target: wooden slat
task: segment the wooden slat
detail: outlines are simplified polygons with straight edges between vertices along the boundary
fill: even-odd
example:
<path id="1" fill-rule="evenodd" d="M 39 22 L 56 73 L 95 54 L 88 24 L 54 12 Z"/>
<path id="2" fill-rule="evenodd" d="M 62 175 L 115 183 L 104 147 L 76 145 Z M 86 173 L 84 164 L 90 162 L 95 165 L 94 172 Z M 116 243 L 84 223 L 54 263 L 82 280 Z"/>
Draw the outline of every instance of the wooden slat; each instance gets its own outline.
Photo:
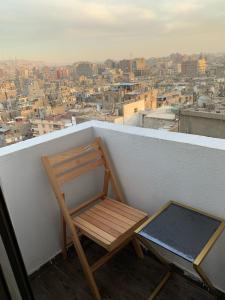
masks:
<path id="1" fill-rule="evenodd" d="M 142 224 L 143 220 L 138 221 L 140 222 L 136 222 L 133 226 L 129 226 L 131 227 L 122 235 L 118 238 L 112 243 L 111 243 L 109 247 L 109 251 L 113 250 L 113 248 L 114 250 L 116 246 L 117 248 L 119 244 L 120 245 L 123 241 L 129 237 L 133 237 L 134 236 L 134 232 L 136 228 L 137 228 Z"/>
<path id="2" fill-rule="evenodd" d="M 65 219 L 63 215 L 62 211 L 60 211 L 61 227 L 61 236 L 62 250 L 62 254 L 64 259 L 66 259 L 67 255 L 66 247 L 67 235 L 67 231 Z M 65 194 L 63 193 L 62 195 L 64 199 L 64 203 L 65 201 Z"/>
<path id="3" fill-rule="evenodd" d="M 50 165 L 54 165 L 63 161 L 68 160 L 72 158 L 81 154 L 82 152 L 90 150 L 94 148 L 94 149 L 98 149 L 99 147 L 97 143 L 95 141 L 94 143 L 87 145 L 79 147 L 74 148 L 68 151 L 63 152 L 59 154 L 54 155 L 49 157 L 49 161 Z"/>
<path id="4" fill-rule="evenodd" d="M 100 210 L 107 213 L 116 218 L 131 226 L 133 226 L 136 222 L 125 217 L 101 205 L 97 205 L 96 207 Z"/>
<path id="5" fill-rule="evenodd" d="M 93 225 L 100 229 L 116 238 L 120 236 L 122 234 L 113 228 L 105 224 L 98 219 L 93 216 L 91 216 L 87 213 L 89 212 L 85 212 L 81 214 L 80 217 L 88 222 Z"/>
<path id="6" fill-rule="evenodd" d="M 59 165 L 54 166 L 53 169 L 56 175 L 56 176 L 62 173 L 64 173 L 70 170 L 80 166 L 80 165 L 85 164 L 94 160 L 96 160 L 102 158 L 99 153 L 95 151 L 91 151 L 86 154 L 79 157 L 75 159 L 72 159 L 68 161 L 64 162 Z"/>
<path id="7" fill-rule="evenodd" d="M 95 213 L 96 214 L 100 217 L 105 218 L 114 224 L 118 224 L 118 226 L 119 226 L 125 230 L 129 229 L 130 227 L 130 225 L 119 219 L 107 213 L 105 209 L 105 211 L 100 210 L 96 207 L 95 207 L 90 210 L 90 211 Z"/>
<path id="8" fill-rule="evenodd" d="M 66 173 L 61 176 L 59 176 L 57 177 L 57 181 L 58 181 L 60 185 L 77 177 L 98 167 L 102 165 L 104 163 L 102 159 L 99 160 L 94 162 L 89 163 L 89 164 L 71 171 L 71 172 Z"/>
<path id="9" fill-rule="evenodd" d="M 130 238 L 127 239 L 117 247 L 110 252 L 109 252 L 94 263 L 91 267 L 92 272 L 94 272 L 100 267 L 106 263 L 111 257 L 119 251 L 127 244 L 130 242 Z"/>
<path id="10" fill-rule="evenodd" d="M 110 242 L 89 229 L 88 231 L 87 228 L 81 224 L 79 224 L 76 222 L 74 222 L 75 226 L 80 229 L 81 234 L 82 234 L 88 237 L 95 242 L 103 247 L 108 250 L 111 244 L 111 242 Z"/>
<path id="11" fill-rule="evenodd" d="M 163 278 L 154 290 L 152 294 L 151 294 L 147 300 L 154 300 L 159 293 L 162 289 L 163 287 L 166 283 L 170 277 L 171 276 L 171 272 L 169 271 L 168 270 L 166 274 L 165 274 Z"/>
<path id="12" fill-rule="evenodd" d="M 59 204 L 61 210 L 66 221 L 69 226 L 72 236 L 73 242 L 79 258 L 86 277 L 89 285 L 94 296 L 96 300 L 101 300 L 101 297 L 99 292 L 94 278 L 85 254 L 82 247 L 77 233 L 76 226 L 71 217 L 67 208 L 58 183 L 50 166 L 49 162 L 48 157 L 45 156 L 41 158 L 43 162 L 47 172 L 56 196 L 56 198 Z M 109 245 L 108 249 L 111 246 Z"/>
<path id="13" fill-rule="evenodd" d="M 116 219 L 109 215 L 106 216 L 104 213 L 103 217 L 101 214 L 96 213 L 96 210 L 92 209 L 88 210 L 85 212 L 92 217 L 97 219 L 103 223 L 109 226 L 117 231 L 122 234 L 123 233 L 128 229 L 126 228 L 125 228 L 118 224 L 118 219 Z M 109 218 L 106 217 L 108 216 Z"/>
<path id="14" fill-rule="evenodd" d="M 105 169 L 104 180 L 103 186 L 103 190 L 106 196 L 108 193 L 109 184 L 110 176 L 110 171 L 109 169 Z"/>
<path id="15" fill-rule="evenodd" d="M 122 210 L 119 208 L 114 206 L 108 202 L 104 201 L 99 205 L 106 207 L 105 208 L 111 209 L 109 210 L 116 212 L 114 213 L 118 213 L 118 214 L 127 218 L 134 221 L 134 222 L 138 222 L 140 219 L 140 217 L 138 217 Z"/>
<path id="16" fill-rule="evenodd" d="M 111 235 L 104 231 L 92 224 L 91 224 L 85 220 L 78 216 L 74 218 L 74 222 L 78 225 L 76 226 L 80 226 L 80 225 L 86 228 L 86 230 L 90 232 L 90 231 L 106 240 L 111 243 L 115 240 L 115 237 Z"/>
<path id="17" fill-rule="evenodd" d="M 141 244 L 135 235 L 134 236 L 132 240 L 132 243 L 135 251 L 137 255 L 140 259 L 143 259 L 144 257 L 143 250 L 141 246 Z"/>
<path id="18" fill-rule="evenodd" d="M 110 177 L 112 185 L 112 188 L 114 192 L 116 195 L 116 199 L 120 201 L 125 203 L 125 200 L 122 191 L 121 187 L 118 180 L 117 179 L 116 174 L 114 170 L 113 166 L 109 157 L 108 152 L 105 146 L 100 137 L 98 137 L 95 139 L 97 144 L 98 144 L 100 149 L 103 154 L 105 162 L 105 166 L 110 170 Z"/>
<path id="19" fill-rule="evenodd" d="M 78 206 L 75 208 L 69 210 L 70 215 L 72 215 L 76 213 L 82 209 L 86 208 L 87 207 L 91 204 L 92 204 L 99 199 L 103 198 L 105 196 L 103 192 L 101 193 L 100 193 L 88 200 L 82 203 Z"/>
<path id="20" fill-rule="evenodd" d="M 104 199 L 105 202 L 110 203 L 110 205 L 112 205 L 119 208 L 120 209 L 126 212 L 136 216 L 140 218 L 142 218 L 148 215 L 146 214 L 148 213 L 145 213 L 137 209 L 123 203 L 119 202 L 118 201 L 107 197 L 107 198 Z"/>

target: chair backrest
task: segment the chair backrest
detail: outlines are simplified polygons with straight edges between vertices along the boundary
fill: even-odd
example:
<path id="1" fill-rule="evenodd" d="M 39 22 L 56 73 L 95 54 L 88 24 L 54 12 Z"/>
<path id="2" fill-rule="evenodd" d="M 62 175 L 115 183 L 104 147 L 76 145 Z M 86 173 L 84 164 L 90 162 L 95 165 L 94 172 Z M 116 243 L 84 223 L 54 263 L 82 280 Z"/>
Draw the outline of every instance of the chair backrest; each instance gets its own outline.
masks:
<path id="1" fill-rule="evenodd" d="M 124 202 L 124 198 L 114 172 L 104 144 L 99 137 L 94 140 L 94 142 L 88 145 L 74 148 L 62 153 L 57 154 L 50 156 L 43 156 L 42 160 L 46 170 L 57 199 L 64 216 L 68 221 L 69 214 L 67 206 L 65 205 L 63 192 L 61 188 L 63 184 L 83 174 L 101 166 L 103 166 L 105 170 L 103 188 L 102 196 L 103 195 L 107 196 L 109 181 L 111 181 L 113 190 L 118 201 Z"/>
<path id="2" fill-rule="evenodd" d="M 48 166 L 51 170 L 53 176 L 54 176 L 55 180 L 58 184 L 60 186 L 67 182 L 72 180 L 77 177 L 83 174 L 100 166 L 105 166 L 104 156 L 101 150 L 97 141 L 92 142 L 94 143 L 88 145 L 71 149 L 68 151 L 48 157 L 42 157 L 45 165 L 47 161 Z"/>

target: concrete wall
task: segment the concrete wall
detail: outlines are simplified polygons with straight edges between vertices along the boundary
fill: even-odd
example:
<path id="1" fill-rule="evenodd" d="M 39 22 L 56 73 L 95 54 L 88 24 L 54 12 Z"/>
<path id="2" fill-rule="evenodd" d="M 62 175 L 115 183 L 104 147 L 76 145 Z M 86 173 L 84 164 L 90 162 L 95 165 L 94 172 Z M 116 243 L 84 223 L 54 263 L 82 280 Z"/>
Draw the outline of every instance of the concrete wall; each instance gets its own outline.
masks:
<path id="1" fill-rule="evenodd" d="M 31 273 L 59 252 L 60 248 L 59 241 L 59 215 L 58 208 L 40 159 L 43 154 L 57 153 L 68 148 L 90 142 L 94 136 L 101 136 L 105 142 L 123 188 L 126 198 L 134 206 L 147 211 L 151 214 L 157 211 L 161 205 L 172 199 L 216 215 L 220 217 L 225 217 L 225 206 L 224 202 L 225 190 L 224 180 L 225 176 L 225 141 L 223 140 L 135 127 L 123 126 L 102 122 L 92 121 L 72 127 L 4 148 L 0 149 L 0 176 L 6 200 L 28 272 Z M 203 266 L 217 287 L 225 291 L 225 260 L 224 256 L 225 242 L 225 233 L 209 255 Z M 66 194 L 70 199 L 69 203 L 79 203 L 88 196 L 95 194 L 100 186 L 100 177 L 91 173 L 84 177 L 80 177 L 77 183 L 66 187 Z M 188 269 L 190 267 L 180 260 L 179 264 Z"/>
<path id="2" fill-rule="evenodd" d="M 149 128 L 156 129 L 172 126 L 170 127 L 175 126 L 175 121 L 173 120 L 163 119 L 146 116 L 144 116 L 143 127 L 145 128 Z"/>
<path id="3" fill-rule="evenodd" d="M 179 128 L 180 132 L 192 134 L 202 135 L 205 136 L 219 138 L 225 138 L 225 115 L 221 113 L 212 113 L 193 111 L 183 111 L 180 115 L 180 122 L 179 120 L 180 125 Z"/>
<path id="4" fill-rule="evenodd" d="M 145 109 L 145 100 L 140 100 L 138 101 L 137 101 L 129 103 L 123 105 L 123 124 L 133 126 L 140 126 L 140 117 L 138 112 L 140 111 L 144 111 Z"/>
<path id="5" fill-rule="evenodd" d="M 93 138 L 92 129 L 84 124 L 80 125 L 38 137 L 31 140 L 0 149 L 0 175 L 2 187 L 18 240 L 28 273 L 31 273 L 57 254 L 60 250 L 59 229 L 59 212 L 57 204 L 44 169 L 41 162 L 41 156 L 45 154 L 59 153 L 61 151 L 90 142 Z M 68 196 L 69 202 L 77 203 L 93 195 L 97 192 L 97 187 L 94 174 L 90 173 L 84 177 L 80 177 L 74 185 L 69 185 L 65 187 L 65 191 Z"/>
<path id="6" fill-rule="evenodd" d="M 213 214 L 220 217 L 225 218 L 225 186 L 224 182 L 225 174 L 225 141 L 203 137 L 147 129 L 97 123 L 94 129 L 96 136 L 101 136 L 106 144 L 112 158 L 123 188 L 126 198 L 131 205 L 147 211 L 151 214 L 155 212 L 165 203 L 170 200 L 175 200 Z M 225 259 L 224 255 L 225 243 L 225 235 L 224 233 L 205 261 L 203 267 L 217 287 L 225 291 Z M 177 260 L 174 255 L 169 255 L 170 259 L 191 272 L 193 271 L 190 265 L 181 260 Z M 168 252 L 163 254 L 168 256 Z"/>

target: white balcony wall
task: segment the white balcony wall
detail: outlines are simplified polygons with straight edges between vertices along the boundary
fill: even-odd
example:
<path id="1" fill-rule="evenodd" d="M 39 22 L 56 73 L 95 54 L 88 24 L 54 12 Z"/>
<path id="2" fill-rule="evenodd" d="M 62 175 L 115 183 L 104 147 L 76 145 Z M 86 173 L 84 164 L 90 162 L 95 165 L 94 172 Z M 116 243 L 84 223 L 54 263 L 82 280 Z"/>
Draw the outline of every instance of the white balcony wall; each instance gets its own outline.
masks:
<path id="1" fill-rule="evenodd" d="M 116 125 L 112 125 L 108 123 L 95 122 L 94 131 L 96 136 L 101 136 L 108 148 L 126 197 L 130 204 L 146 211 L 152 214 L 168 201 L 173 200 L 189 205 L 222 218 L 225 218 L 225 186 L 224 182 L 225 174 L 225 140 L 215 139 L 199 136 L 190 135 L 147 129 Z M 202 266 L 213 282 L 219 289 L 225 291 L 225 259 L 224 255 L 225 247 L 225 233 L 224 233 L 209 254 Z M 171 260 L 190 272 L 194 272 L 191 266 L 183 260 L 179 259 L 169 253 L 162 252 Z"/>
<path id="2" fill-rule="evenodd" d="M 0 149 L 0 178 L 7 204 L 25 263 L 28 272 L 31 273 L 57 254 L 60 250 L 59 229 L 59 212 L 57 204 L 41 161 L 41 156 L 55 153 L 88 143 L 93 139 L 92 127 L 81 124 L 81 125 L 72 127 L 45 135 L 20 143 Z M 96 177 L 91 173 L 83 177 L 78 179 L 74 185 L 66 186 L 66 196 L 68 195 L 68 203 L 72 198 L 72 188 L 75 192 L 73 195 L 73 203 L 77 203 L 89 197 L 93 196 L 96 192 Z"/>
<path id="3" fill-rule="evenodd" d="M 225 174 L 225 141 L 210 138 L 139 128 L 116 125 L 102 122 L 93 121 L 85 123 L 57 132 L 46 135 L 21 143 L 0 149 L 0 173 L 3 189 L 28 272 L 32 272 L 54 256 L 60 251 L 59 236 L 59 218 L 58 209 L 46 175 L 41 163 L 40 159 L 43 154 L 51 154 L 60 152 L 74 146 L 78 146 L 89 142 L 96 136 L 102 137 L 108 149 L 124 191 L 126 199 L 134 206 L 147 211 L 151 214 L 157 211 L 161 205 L 172 199 L 221 217 L 225 218 L 225 186 L 224 182 Z M 219 289 L 225 291 L 225 260 L 224 256 L 225 244 L 225 235 L 224 233 L 208 256 L 203 266 L 210 278 Z M 99 191 L 100 178 L 91 173 L 79 179 L 75 185 L 68 186 L 66 190 L 71 203 L 77 203 Z M 179 259 L 179 264 L 188 269 L 188 265 Z"/>

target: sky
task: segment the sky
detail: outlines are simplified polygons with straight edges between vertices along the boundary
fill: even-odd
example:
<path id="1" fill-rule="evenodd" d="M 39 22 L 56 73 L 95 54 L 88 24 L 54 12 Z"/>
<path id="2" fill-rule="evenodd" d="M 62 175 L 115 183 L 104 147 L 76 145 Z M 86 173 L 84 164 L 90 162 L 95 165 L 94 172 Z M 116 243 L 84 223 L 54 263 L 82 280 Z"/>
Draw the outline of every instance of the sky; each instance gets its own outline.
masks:
<path id="1" fill-rule="evenodd" d="M 117 59 L 140 57 L 164 56 L 175 52 L 188 53 L 225 52 L 225 0 L 119 0 L 8 0 L 0 0 L 0 59 L 11 59 L 15 57 L 21 59 L 42 60 L 46 62 L 62 62 L 69 63 L 77 61 L 103 61 L 108 58 Z"/>

